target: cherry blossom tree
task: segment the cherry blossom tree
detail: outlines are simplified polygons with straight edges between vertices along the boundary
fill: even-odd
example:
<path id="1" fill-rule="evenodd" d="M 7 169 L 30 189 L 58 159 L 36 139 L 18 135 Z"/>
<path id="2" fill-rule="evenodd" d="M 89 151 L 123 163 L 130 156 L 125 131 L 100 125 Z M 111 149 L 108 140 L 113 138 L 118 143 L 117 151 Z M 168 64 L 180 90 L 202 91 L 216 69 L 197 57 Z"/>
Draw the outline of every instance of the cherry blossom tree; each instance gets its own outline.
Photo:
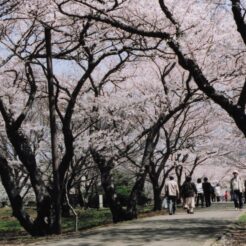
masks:
<path id="1" fill-rule="evenodd" d="M 37 215 L 34 219 L 25 211 L 19 185 L 15 179 L 16 170 L 9 157 L 1 152 L 0 159 L 0 175 L 10 200 L 14 215 L 31 235 L 41 235 L 60 233 L 59 211 L 60 205 L 55 208 L 64 195 L 54 199 L 54 175 L 59 177 L 57 190 L 64 191 L 64 183 L 71 187 L 75 184 L 75 175 L 79 181 L 87 161 L 78 161 L 89 152 L 100 172 L 101 180 L 115 221 L 137 217 L 136 204 L 138 195 L 142 191 L 147 174 L 151 175 L 151 171 L 159 173 L 155 166 L 151 167 L 154 154 L 168 144 L 170 133 L 177 125 L 171 125 L 181 110 L 184 114 L 194 95 L 198 89 L 223 109 L 231 117 L 242 134 L 246 136 L 244 50 L 245 40 L 244 1 L 237 0 L 213 1 L 195 1 L 161 0 L 152 2 L 131 0 L 90 1 L 84 0 L 37 0 L 31 1 L 22 0 L 18 1 L 5 1 L 0 5 L 1 27 L 0 46 L 2 50 L 0 62 L 0 71 L 3 85 L 0 97 L 0 110 L 6 138 L 14 151 L 19 165 L 28 179 L 36 198 L 37 208 Z M 129 88 L 119 89 L 126 81 L 133 83 L 134 79 L 133 67 L 145 60 L 147 68 L 153 59 L 164 59 L 161 71 L 162 87 L 159 93 L 152 93 L 147 85 L 143 94 L 135 91 L 135 98 L 129 92 Z M 51 166 L 51 146 L 45 140 L 50 139 L 48 116 L 42 117 L 42 123 L 37 124 L 38 120 L 31 121 L 31 116 L 38 107 L 44 115 L 47 108 L 47 78 L 53 79 L 56 112 L 57 116 L 58 146 L 59 150 L 57 169 L 53 176 Z M 112 170 L 121 162 L 135 164 L 136 179 L 126 210 L 119 204 L 116 198 L 112 180 Z M 53 51 L 51 56 L 54 66 L 54 72 L 52 77 L 45 62 L 47 57 L 44 34 L 44 28 L 51 30 Z M 30 127 L 38 124 L 35 135 L 42 139 L 36 148 L 37 141 L 32 141 Z M 175 72 L 170 79 L 171 83 L 166 83 L 166 73 L 176 61 Z M 180 148 L 183 136 L 179 130 L 175 130 L 177 139 L 175 149 Z M 80 165 L 81 172 L 75 173 L 76 164 Z M 143 67 L 141 80 L 146 80 Z M 164 161 L 169 155 L 159 157 Z M 199 106 L 200 100 L 192 102 Z M 179 117 L 179 127 L 183 123 Z M 154 82 L 151 78 L 146 83 Z M 40 108 L 39 103 L 46 106 Z M 44 169 L 43 161 L 47 162 Z M 166 96 L 170 92 L 170 99 Z"/>
<path id="2" fill-rule="evenodd" d="M 56 16 L 56 6 L 50 1 L 44 2 L 38 0 L 32 3 L 21 0 L 12 13 L 12 8 L 4 18 L 4 27 L 1 39 L 1 45 L 5 50 L 2 59 L 1 72 L 6 80 L 0 103 L 0 109 L 7 136 L 13 147 L 23 168 L 27 171 L 36 198 L 37 210 L 37 216 L 34 220 L 26 213 L 18 185 L 14 179 L 14 173 L 7 158 L 1 155 L 1 175 L 3 184 L 8 194 L 14 215 L 31 235 L 43 235 L 61 232 L 60 219 L 60 206 L 62 195 L 58 193 L 63 192 L 65 178 L 74 156 L 75 140 L 80 134 L 73 128 L 76 123 L 73 119 L 74 114 L 78 112 L 77 99 L 89 90 L 104 86 L 104 84 L 94 85 L 94 75 L 103 77 L 105 81 L 110 79 L 111 74 L 129 60 L 129 54 L 130 50 L 121 43 L 121 37 L 105 37 L 109 31 L 98 32 L 96 23 L 88 21 L 77 23 L 72 19 Z M 46 83 L 47 78 L 54 81 L 50 83 L 55 87 L 53 95 L 53 100 L 59 120 L 53 128 L 59 130 L 60 157 L 57 153 L 55 169 L 53 176 L 48 164 L 47 172 L 50 178 L 45 179 L 39 163 L 40 159 L 36 157 L 34 150 L 33 143 L 29 137 L 30 124 L 28 122 L 28 116 L 38 98 L 47 98 Z M 47 58 L 46 45 L 44 41 L 44 28 L 51 30 L 53 34 L 52 39 L 53 53 L 49 52 L 50 58 L 54 60 L 55 67 L 59 60 L 69 62 L 76 69 L 76 75 L 72 79 L 68 77 L 61 79 L 54 70 L 54 75 L 45 64 L 45 58 Z M 47 151 L 45 156 L 50 157 L 51 151 Z M 104 71 L 100 72 L 100 66 L 105 66 Z M 50 9 L 45 7 L 50 3 Z M 21 33 L 15 33 L 18 28 Z M 55 180 L 55 176 L 60 177 Z M 97 41 L 101 39 L 102 43 Z"/>
<path id="3" fill-rule="evenodd" d="M 64 191 L 64 185 L 70 167 L 73 167 L 73 159 L 81 147 L 81 142 L 76 142 L 84 131 L 97 127 L 92 117 L 83 122 L 78 119 L 80 109 L 78 102 L 82 98 L 89 96 L 91 91 L 95 94 L 96 100 L 103 88 L 109 83 L 109 87 L 118 82 L 122 82 L 123 78 L 118 81 L 111 77 L 123 67 L 125 63 L 133 61 L 142 54 L 146 56 L 149 51 L 154 50 L 158 47 L 159 42 L 154 42 L 150 45 L 143 43 L 136 46 L 138 36 L 125 35 L 120 32 L 112 34 L 111 29 L 97 22 L 90 20 L 81 21 L 57 11 L 57 5 L 52 1 L 35 1 L 31 2 L 23 0 L 14 5 L 3 18 L 3 32 L 1 38 L 1 46 L 5 51 L 2 57 L 1 72 L 6 81 L 0 102 L 0 109 L 7 137 L 14 149 L 22 167 L 26 170 L 36 198 L 37 210 L 37 217 L 32 219 L 25 210 L 19 187 L 14 178 L 14 174 L 8 159 L 1 154 L 1 173 L 2 181 L 10 200 L 14 215 L 31 235 L 43 235 L 61 232 L 60 218 L 61 199 L 65 196 L 59 193 Z M 58 131 L 58 146 L 60 151 L 55 159 L 56 163 L 53 167 L 53 175 L 50 166 L 52 153 L 51 148 L 44 153 L 47 159 L 46 169 L 38 156 L 35 155 L 35 149 L 29 135 L 30 126 L 29 116 L 37 102 L 47 99 L 46 80 L 48 79 L 56 90 L 48 96 L 53 96 L 53 102 L 56 108 L 57 122 L 53 122 L 54 129 Z M 52 46 L 53 53 L 49 49 L 49 63 L 53 60 L 54 72 L 46 65 L 47 47 Z M 44 29 L 51 31 L 51 45 L 44 42 Z M 89 112 L 97 115 L 97 107 L 92 103 Z M 92 148 L 85 142 L 89 139 L 83 135 L 84 152 L 88 151 L 85 146 Z M 40 129 L 47 128 L 49 122 L 46 117 Z M 65 70 L 66 76 L 62 76 L 58 68 L 59 64 Z M 75 5 L 70 5 L 69 9 L 76 9 Z M 75 74 L 71 73 L 67 67 L 73 69 Z M 5 9 L 8 10 L 9 5 L 6 1 Z M 52 134 L 48 134 L 42 137 L 48 137 Z M 82 122 L 83 126 L 78 127 Z"/>
<path id="4" fill-rule="evenodd" d="M 150 22 L 145 19 L 146 15 L 145 11 L 148 6 L 147 2 L 143 2 L 139 8 L 143 8 L 141 11 L 137 8 L 136 12 L 140 15 L 135 15 L 136 18 L 129 19 L 132 12 L 124 13 L 114 12 L 115 16 L 108 12 L 103 11 L 107 6 L 103 3 L 97 3 L 95 6 L 90 3 L 80 1 L 76 1 L 79 5 L 92 7 L 97 15 L 88 12 L 84 14 L 71 13 L 64 8 L 69 1 L 59 3 L 60 10 L 67 13 L 68 15 L 83 19 L 86 18 L 92 18 L 127 32 L 149 38 L 153 38 L 165 41 L 170 49 L 176 56 L 181 67 L 190 72 L 198 88 L 216 103 L 220 105 L 233 119 L 240 130 L 245 135 L 244 120 L 245 122 L 244 107 L 244 94 L 243 85 L 237 99 L 231 100 L 229 93 L 225 94 L 221 93 L 220 88 L 226 88 L 227 76 L 230 76 L 230 80 L 235 79 L 236 80 L 240 79 L 241 72 L 243 72 L 239 65 L 234 72 L 230 64 L 237 64 L 233 56 L 231 60 L 227 59 L 227 66 L 222 66 L 219 60 L 219 56 L 225 54 L 225 49 L 222 54 L 219 45 L 227 37 L 225 32 L 216 36 L 222 29 L 225 24 L 225 20 L 229 23 L 229 27 L 232 32 L 227 32 L 229 36 L 235 34 L 236 39 L 235 43 L 223 45 L 229 48 L 230 45 L 239 52 L 241 45 L 238 34 L 239 34 L 244 42 L 244 17 L 243 13 L 244 7 L 244 2 L 239 0 L 233 1 L 225 1 L 219 4 L 214 4 L 209 1 L 194 1 L 190 2 L 180 1 L 167 1 L 159 0 L 159 7 L 157 3 L 150 9 L 157 8 L 154 12 L 163 14 L 160 18 Z M 133 1 L 122 2 L 122 4 L 129 5 L 128 9 L 134 10 L 135 6 Z M 164 17 L 166 23 L 171 25 L 161 25 Z M 205 18 L 199 24 L 198 20 L 202 16 Z M 232 72 L 224 73 L 228 67 Z M 229 11 L 230 6 L 235 24 Z M 219 73 L 215 72 L 215 68 L 220 69 Z M 215 42 L 209 42 L 210 39 L 215 39 Z M 238 55 L 239 58 L 243 60 L 242 56 Z M 200 30 L 202 25 L 204 31 Z M 181 9 L 180 13 L 175 13 Z M 227 55 L 237 55 L 229 53 Z M 208 59 L 214 57 L 218 59 Z M 218 62 L 217 66 L 213 65 Z M 121 22 L 120 18 L 124 19 Z"/>
<path id="5" fill-rule="evenodd" d="M 66 4 L 71 1 L 57 1 L 60 11 L 67 14 L 81 19 L 90 18 L 101 22 L 134 35 L 138 35 L 145 38 L 145 40 L 151 42 L 154 38 L 165 44 L 170 48 L 169 53 L 175 55 L 180 65 L 184 70 L 189 71 L 197 87 L 207 96 L 224 110 L 233 120 L 244 135 L 245 137 L 245 118 L 244 61 L 245 27 L 244 14 L 245 2 L 240 0 L 220 1 L 215 3 L 211 1 L 193 1 L 162 0 L 152 3 L 150 7 L 146 0 L 138 4 L 134 1 L 122 1 L 115 3 L 125 7 L 114 11 L 109 11 L 109 6 L 105 3 L 96 3 L 95 5 L 86 1 L 76 1 L 77 7 L 83 6 L 94 9 L 94 13 L 88 11 L 82 14 L 69 12 L 66 8 Z M 152 15 L 147 15 L 151 11 Z"/>
<path id="6" fill-rule="evenodd" d="M 187 78 L 183 75 L 179 76 L 181 80 L 183 76 L 183 87 L 176 87 L 177 84 L 173 85 L 173 90 L 167 91 L 168 85 L 172 83 L 174 79 L 170 75 L 170 81 L 166 78 L 170 73 L 177 74 L 177 70 L 174 70 L 175 64 L 168 64 L 157 80 L 159 84 L 154 91 L 150 90 L 151 86 L 144 85 L 149 88 L 142 89 L 143 93 L 142 98 L 139 105 L 127 95 L 116 93 L 118 104 L 112 103 L 112 94 L 110 97 L 110 104 L 106 104 L 107 108 L 102 108 L 102 101 L 96 108 L 99 115 L 98 122 L 100 122 L 98 129 L 93 131 L 91 138 L 97 138 L 92 141 L 91 150 L 92 155 L 100 170 L 102 178 L 102 184 L 115 222 L 122 220 L 131 219 L 137 216 L 136 206 L 138 197 L 143 190 L 144 184 L 147 174 L 151 175 L 156 196 L 156 200 L 160 208 L 160 194 L 164 181 L 160 186 L 153 181 L 160 178 L 166 162 L 171 153 L 186 143 L 185 139 L 189 134 L 183 134 L 183 141 L 178 140 L 181 136 L 182 128 L 186 128 L 178 119 L 187 106 L 194 101 L 204 100 L 189 87 L 189 75 Z M 128 201 L 128 205 L 125 211 L 118 200 L 112 178 L 112 171 L 117 165 L 123 157 L 137 169 L 135 181 Z M 167 147 L 166 154 L 161 155 L 164 147 L 170 140 L 174 129 L 178 125 L 179 129 L 173 144 Z M 170 133 L 165 128 L 168 122 L 174 120 L 170 127 Z M 127 106 L 119 106 L 119 98 L 123 99 L 123 105 L 129 102 Z M 129 129 L 129 120 L 132 122 Z M 163 134 L 166 139 L 163 143 Z M 161 95 L 162 91 L 164 91 L 164 96 Z M 154 82 L 153 74 L 152 76 L 152 82 Z M 142 146 L 140 149 L 135 146 Z M 157 164 L 160 160 L 161 165 Z M 145 91 L 149 91 L 147 95 Z M 154 170 L 158 166 L 158 170 Z M 132 101 L 135 104 L 131 105 Z M 124 107 L 124 112 L 121 111 Z M 137 137 L 133 138 L 134 134 Z M 100 113 L 101 109 L 103 113 Z M 123 126 L 128 125 L 128 127 Z"/>

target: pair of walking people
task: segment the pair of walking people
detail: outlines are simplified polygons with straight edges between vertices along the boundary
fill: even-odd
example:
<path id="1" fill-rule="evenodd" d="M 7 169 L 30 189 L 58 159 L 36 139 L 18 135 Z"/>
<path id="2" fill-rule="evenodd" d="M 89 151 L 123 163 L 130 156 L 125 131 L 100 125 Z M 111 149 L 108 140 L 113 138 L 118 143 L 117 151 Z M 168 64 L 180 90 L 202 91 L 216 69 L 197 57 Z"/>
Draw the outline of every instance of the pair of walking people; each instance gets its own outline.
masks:
<path id="1" fill-rule="evenodd" d="M 197 197 L 196 204 L 197 208 L 201 203 L 201 207 L 204 207 L 204 201 L 205 199 L 205 203 L 206 207 L 210 207 L 211 205 L 211 198 L 212 190 L 213 190 L 212 186 L 209 181 L 208 183 L 208 179 L 206 176 L 203 180 L 203 184 L 201 178 L 198 178 L 197 181 L 196 185 L 197 193 Z"/>
<path id="2" fill-rule="evenodd" d="M 181 187 L 181 196 L 183 200 L 183 204 L 185 209 L 187 209 L 187 213 L 193 214 L 194 213 L 195 203 L 195 197 L 197 193 L 197 190 L 195 184 L 191 181 L 191 177 L 187 176 L 185 181 Z M 165 196 L 167 197 L 168 209 L 170 215 L 174 214 L 176 210 L 176 202 L 180 194 L 177 182 L 174 180 L 173 176 L 170 176 L 165 186 Z"/>

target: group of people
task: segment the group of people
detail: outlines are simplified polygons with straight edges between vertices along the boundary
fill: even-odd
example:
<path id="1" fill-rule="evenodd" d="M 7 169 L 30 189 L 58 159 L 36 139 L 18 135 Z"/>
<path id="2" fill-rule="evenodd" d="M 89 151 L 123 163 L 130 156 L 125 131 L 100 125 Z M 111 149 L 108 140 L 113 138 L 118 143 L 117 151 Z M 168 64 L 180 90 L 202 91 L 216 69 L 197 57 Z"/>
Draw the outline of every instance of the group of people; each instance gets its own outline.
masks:
<path id="1" fill-rule="evenodd" d="M 219 183 L 213 188 L 211 184 L 206 176 L 203 180 L 199 178 L 196 183 L 192 182 L 192 178 L 188 175 L 186 178 L 180 189 L 179 189 L 178 185 L 173 176 L 170 176 L 165 186 L 165 196 L 167 200 L 167 204 L 168 210 L 170 215 L 174 214 L 176 210 L 177 199 L 180 198 L 182 199 L 184 209 L 186 209 L 188 214 L 193 214 L 195 206 L 199 206 L 204 207 L 204 201 L 206 207 L 211 207 L 211 197 L 213 193 L 217 197 L 217 201 L 220 201 L 220 192 L 221 194 Z M 243 205 L 243 193 L 245 189 L 244 185 L 241 179 L 238 174 L 238 170 L 233 170 L 233 177 L 230 182 L 232 199 L 234 201 L 234 205 L 236 209 L 242 209 Z"/>
<path id="2" fill-rule="evenodd" d="M 183 205 L 189 214 L 193 214 L 194 212 L 195 204 L 197 207 L 201 201 L 201 203 L 202 208 L 204 205 L 204 199 L 205 201 L 206 207 L 212 206 L 211 205 L 211 198 L 210 200 L 212 187 L 211 185 L 206 177 L 203 180 L 203 184 L 201 179 L 198 179 L 196 184 L 193 182 L 190 176 L 187 176 L 182 186 L 180 192 L 177 182 L 175 181 L 173 176 L 170 176 L 168 181 L 165 186 L 165 195 L 167 199 L 169 214 L 171 215 L 175 213 L 176 207 L 176 202 L 179 197 L 183 199 Z"/>

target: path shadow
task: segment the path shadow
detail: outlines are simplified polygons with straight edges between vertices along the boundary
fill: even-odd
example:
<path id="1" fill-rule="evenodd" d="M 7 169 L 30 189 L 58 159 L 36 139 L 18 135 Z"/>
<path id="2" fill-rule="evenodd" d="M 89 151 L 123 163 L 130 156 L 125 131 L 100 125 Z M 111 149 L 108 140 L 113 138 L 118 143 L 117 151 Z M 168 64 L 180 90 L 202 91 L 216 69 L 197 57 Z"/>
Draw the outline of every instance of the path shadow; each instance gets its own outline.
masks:
<path id="1" fill-rule="evenodd" d="M 86 246 L 106 246 L 108 241 L 117 245 L 117 241 L 119 242 L 125 243 L 125 245 L 133 245 L 135 246 L 147 244 L 151 242 L 156 242 L 166 240 L 178 240 L 182 241 L 189 240 L 199 241 L 200 240 L 204 241 L 219 233 L 226 228 L 227 224 L 231 224 L 231 221 L 215 219 L 214 220 L 208 219 L 200 219 L 189 218 L 185 219 L 160 220 L 150 221 L 142 221 L 139 223 L 126 226 L 112 227 L 97 231 L 93 231 L 80 234 L 80 237 L 82 242 L 75 245 Z M 93 240 L 94 237 L 96 239 L 93 244 L 89 241 Z M 65 244 L 68 246 L 74 245 L 71 241 L 71 244 Z"/>

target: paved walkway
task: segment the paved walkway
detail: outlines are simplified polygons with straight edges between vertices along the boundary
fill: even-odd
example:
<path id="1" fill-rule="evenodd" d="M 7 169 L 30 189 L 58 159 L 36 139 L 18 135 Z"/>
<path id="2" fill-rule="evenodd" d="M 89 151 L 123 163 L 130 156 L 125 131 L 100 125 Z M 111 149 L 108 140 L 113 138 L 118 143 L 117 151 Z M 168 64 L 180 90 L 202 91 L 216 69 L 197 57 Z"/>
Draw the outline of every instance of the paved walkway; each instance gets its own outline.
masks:
<path id="1" fill-rule="evenodd" d="M 94 229 L 80 233 L 76 238 L 60 240 L 62 241 L 37 243 L 33 245 L 58 246 L 144 246 L 142 245 L 151 246 L 209 246 L 219 234 L 221 234 L 226 230 L 227 226 L 233 223 L 243 212 L 233 210 L 232 208 L 227 208 L 215 209 L 211 208 L 197 211 L 193 215 L 185 214 L 183 211 L 172 216 L 166 215 L 151 217 L 104 227 Z"/>

